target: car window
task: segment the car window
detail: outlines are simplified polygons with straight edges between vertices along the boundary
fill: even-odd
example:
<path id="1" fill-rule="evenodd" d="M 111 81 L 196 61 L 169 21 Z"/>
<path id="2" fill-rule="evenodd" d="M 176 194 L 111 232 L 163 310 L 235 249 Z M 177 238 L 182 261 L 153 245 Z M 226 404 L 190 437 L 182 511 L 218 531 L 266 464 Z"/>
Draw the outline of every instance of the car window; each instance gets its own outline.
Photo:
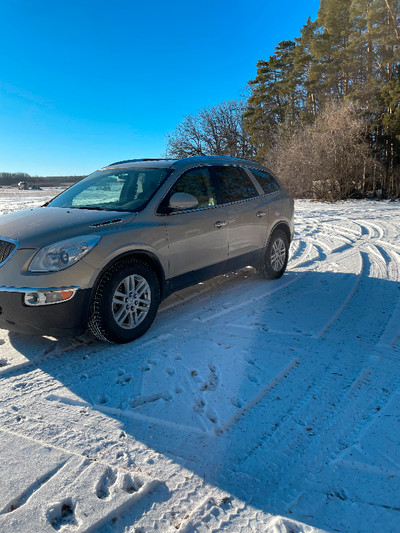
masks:
<path id="1" fill-rule="evenodd" d="M 118 176 L 106 176 L 78 193 L 71 201 L 71 207 L 94 206 L 101 204 L 113 202 L 117 202 L 120 200 L 121 194 L 125 181 L 118 179 Z"/>
<path id="2" fill-rule="evenodd" d="M 165 180 L 170 171 L 166 169 L 139 168 L 125 169 L 124 168 L 99 170 L 66 190 L 49 203 L 49 207 L 58 207 L 125 211 L 133 211 L 142 209 L 152 197 Z"/>
<path id="3" fill-rule="evenodd" d="M 270 173 L 256 169 L 248 169 L 255 177 L 262 187 L 265 193 L 270 193 L 280 189 L 279 185 L 275 179 Z"/>
<path id="4" fill-rule="evenodd" d="M 176 193 L 187 193 L 196 197 L 198 201 L 198 208 L 210 207 L 216 205 L 216 193 L 207 168 L 195 168 L 184 173 L 175 184 L 170 192 L 169 197 Z"/>
<path id="5" fill-rule="evenodd" d="M 228 166 L 216 166 L 212 168 L 221 192 L 223 203 L 228 203 L 248 199 L 259 195 L 255 187 L 246 172 L 238 167 Z"/>

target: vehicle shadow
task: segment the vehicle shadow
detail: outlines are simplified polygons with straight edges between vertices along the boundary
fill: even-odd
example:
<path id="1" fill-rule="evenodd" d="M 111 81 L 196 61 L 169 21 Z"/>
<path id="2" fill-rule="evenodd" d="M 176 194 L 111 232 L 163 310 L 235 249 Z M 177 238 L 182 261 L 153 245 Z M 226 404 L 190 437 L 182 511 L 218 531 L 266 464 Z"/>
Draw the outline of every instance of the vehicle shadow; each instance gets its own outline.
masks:
<path id="1" fill-rule="evenodd" d="M 87 336 L 74 343 L 8 334 L 12 346 L 57 382 L 53 392 L 42 395 L 42 407 L 52 425 L 51 445 L 63 432 L 66 418 L 77 418 L 73 446 L 94 458 L 99 454 L 99 437 L 103 460 L 115 461 L 115 441 L 100 424 L 111 418 L 126 435 L 123 445 L 127 461 L 123 466 L 163 472 L 156 459 L 152 467 L 147 460 L 152 457 L 165 458 L 189 470 L 206 481 L 261 510 L 297 519 L 317 527 L 344 530 L 340 517 L 344 499 L 329 497 L 330 491 L 338 489 L 334 465 L 357 441 L 359 437 L 392 400 L 399 368 L 397 353 L 399 283 L 372 277 L 366 257 L 359 275 L 345 273 L 288 271 L 279 281 L 267 282 L 250 273 L 221 284 L 205 283 L 198 299 L 190 297 L 200 289 L 194 287 L 186 300 L 167 302 L 148 334 L 129 345 L 119 346 L 100 343 Z M 355 469 L 347 471 L 348 506 L 363 498 L 356 490 L 360 473 Z M 376 398 L 358 381 L 367 368 L 370 382 L 376 377 Z M 96 414 L 80 422 L 77 414 L 79 409 Z M 29 367 L 14 370 L 15 376 L 30 372 Z M 369 515 L 361 505 L 364 513 L 359 519 L 368 524 Z M 304 501 L 304 495 L 315 491 L 315 499 Z M 370 487 L 372 491 L 375 478 L 370 476 Z M 371 409 L 379 401 L 380 410 Z"/>

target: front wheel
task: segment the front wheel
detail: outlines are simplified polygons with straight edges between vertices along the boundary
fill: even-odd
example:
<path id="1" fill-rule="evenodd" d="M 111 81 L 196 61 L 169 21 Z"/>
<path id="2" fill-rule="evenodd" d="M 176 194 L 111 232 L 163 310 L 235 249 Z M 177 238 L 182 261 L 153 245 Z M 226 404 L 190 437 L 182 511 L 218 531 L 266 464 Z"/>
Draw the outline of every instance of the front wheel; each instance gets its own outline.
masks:
<path id="1" fill-rule="evenodd" d="M 287 265 L 289 252 L 289 244 L 287 236 L 282 230 L 276 230 L 271 236 L 266 249 L 262 265 L 260 269 L 261 274 L 267 279 L 276 279 L 282 276 L 285 271 Z"/>
<path id="2" fill-rule="evenodd" d="M 104 275 L 97 289 L 92 306 L 89 322 L 89 328 L 95 336 L 102 340 L 118 343 L 126 343 L 134 340 L 144 334 L 150 327 L 156 315 L 160 301 L 160 289 L 157 277 L 153 270 L 147 265 L 135 260 L 127 260 L 110 268 Z"/>

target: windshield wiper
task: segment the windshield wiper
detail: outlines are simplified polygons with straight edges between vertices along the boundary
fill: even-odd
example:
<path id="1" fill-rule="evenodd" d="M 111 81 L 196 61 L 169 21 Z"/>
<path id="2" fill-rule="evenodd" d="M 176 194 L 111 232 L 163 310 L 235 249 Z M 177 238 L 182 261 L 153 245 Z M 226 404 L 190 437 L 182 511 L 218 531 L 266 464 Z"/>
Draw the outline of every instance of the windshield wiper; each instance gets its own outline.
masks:
<path id="1" fill-rule="evenodd" d="M 68 208 L 77 209 L 94 210 L 102 211 L 106 211 L 109 209 L 101 208 L 103 207 L 93 206 L 72 206 Z"/>

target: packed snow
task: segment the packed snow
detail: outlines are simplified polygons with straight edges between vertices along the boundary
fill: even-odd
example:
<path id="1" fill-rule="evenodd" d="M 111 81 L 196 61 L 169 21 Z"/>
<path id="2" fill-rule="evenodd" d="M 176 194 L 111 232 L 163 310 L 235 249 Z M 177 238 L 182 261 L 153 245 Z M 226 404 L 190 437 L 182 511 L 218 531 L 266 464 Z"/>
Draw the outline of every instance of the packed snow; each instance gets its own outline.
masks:
<path id="1" fill-rule="evenodd" d="M 90 335 L 69 339 L 25 336 L 0 330 L 0 532 L 59 532 L 200 533 L 221 531 L 235 533 L 259 532 L 292 533 L 325 531 L 398 533 L 400 529 L 400 204 L 370 201 L 349 201 L 336 204 L 296 201 L 295 233 L 288 270 L 280 280 L 266 282 L 251 268 L 223 276 L 172 295 L 162 305 L 153 326 L 144 337 L 128 345 L 118 346 L 99 342 Z M 43 204 L 55 191 L 23 191 L 0 189 L 0 213 Z"/>

